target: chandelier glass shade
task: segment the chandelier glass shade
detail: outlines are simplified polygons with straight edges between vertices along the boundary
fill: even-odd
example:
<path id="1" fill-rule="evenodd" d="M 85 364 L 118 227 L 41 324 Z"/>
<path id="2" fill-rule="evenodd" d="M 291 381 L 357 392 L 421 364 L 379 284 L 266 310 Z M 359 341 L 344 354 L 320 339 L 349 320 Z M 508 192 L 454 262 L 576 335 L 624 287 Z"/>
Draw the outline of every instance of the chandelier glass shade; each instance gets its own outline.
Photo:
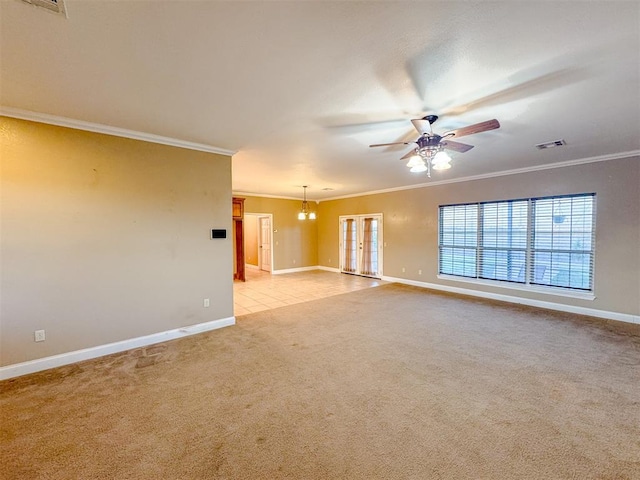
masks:
<path id="1" fill-rule="evenodd" d="M 422 172 L 427 171 L 429 167 L 428 168 L 427 164 L 424 162 L 412 166 L 410 169 L 410 172 L 414 173 L 418 173 Z"/>
<path id="2" fill-rule="evenodd" d="M 406 165 L 407 167 L 412 168 L 420 165 L 424 165 L 425 163 L 421 156 L 417 153 L 410 157 L 410 158 L 407 164 Z"/>
<path id="3" fill-rule="evenodd" d="M 450 162 L 451 160 L 450 156 L 442 150 L 439 150 L 435 155 L 431 161 L 433 170 L 445 170 L 451 168 Z"/>

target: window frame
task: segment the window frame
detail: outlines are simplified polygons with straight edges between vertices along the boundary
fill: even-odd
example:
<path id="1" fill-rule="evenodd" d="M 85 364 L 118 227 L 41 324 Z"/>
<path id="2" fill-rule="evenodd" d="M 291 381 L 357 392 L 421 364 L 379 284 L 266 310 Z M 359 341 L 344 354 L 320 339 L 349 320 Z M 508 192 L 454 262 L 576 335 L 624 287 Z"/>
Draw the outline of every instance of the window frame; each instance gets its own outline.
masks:
<path id="1" fill-rule="evenodd" d="M 596 192 L 547 196 L 490 201 L 438 205 L 438 271 L 437 278 L 474 284 L 495 286 L 524 291 L 557 295 L 591 300 L 595 299 L 595 267 L 596 245 Z M 534 248 L 534 239 L 537 233 L 535 229 L 534 203 L 540 201 L 581 198 L 579 197 L 591 197 L 591 203 L 590 250 L 570 250 L 561 253 L 590 255 L 589 268 L 589 289 L 572 286 L 553 285 L 539 281 L 533 278 L 532 271 L 534 267 L 534 252 L 539 251 L 550 251 L 554 253 L 561 249 L 546 249 Z M 461 275 L 453 273 L 443 273 L 442 254 L 442 248 L 457 248 L 443 243 L 443 217 L 447 207 L 467 207 L 476 205 L 477 226 L 475 247 L 464 247 L 475 249 L 476 262 L 475 276 Z M 515 204 L 518 202 L 527 202 L 525 223 L 526 229 L 525 249 L 510 247 L 489 247 L 483 242 L 484 212 L 486 205 Z M 482 266 L 487 265 L 482 262 L 484 252 L 494 250 L 524 252 L 524 281 L 504 279 L 494 279 L 483 277 Z M 571 238 L 573 229 L 568 232 Z M 507 217 L 510 222 L 512 217 Z"/>

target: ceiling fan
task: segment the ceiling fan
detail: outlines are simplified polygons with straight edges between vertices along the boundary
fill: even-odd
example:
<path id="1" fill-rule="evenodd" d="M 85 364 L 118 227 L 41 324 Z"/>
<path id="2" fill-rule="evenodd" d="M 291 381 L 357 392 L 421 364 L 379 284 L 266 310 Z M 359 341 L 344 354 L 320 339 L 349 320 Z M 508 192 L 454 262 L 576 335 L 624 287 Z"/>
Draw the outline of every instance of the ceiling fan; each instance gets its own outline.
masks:
<path id="1" fill-rule="evenodd" d="M 453 130 L 448 131 L 440 135 L 433 133 L 432 124 L 438 119 L 438 115 L 428 115 L 420 119 L 411 119 L 412 124 L 421 135 L 417 140 L 409 142 L 396 142 L 370 145 L 370 147 L 377 147 L 399 145 L 417 145 L 414 149 L 400 159 L 410 159 L 407 164 L 411 172 L 426 172 L 430 178 L 431 169 L 438 170 L 444 170 L 451 167 L 450 163 L 451 159 L 444 150 L 446 149 L 462 153 L 474 148 L 470 145 L 452 140 L 451 139 L 495 129 L 500 127 L 498 120 L 494 119 Z"/>

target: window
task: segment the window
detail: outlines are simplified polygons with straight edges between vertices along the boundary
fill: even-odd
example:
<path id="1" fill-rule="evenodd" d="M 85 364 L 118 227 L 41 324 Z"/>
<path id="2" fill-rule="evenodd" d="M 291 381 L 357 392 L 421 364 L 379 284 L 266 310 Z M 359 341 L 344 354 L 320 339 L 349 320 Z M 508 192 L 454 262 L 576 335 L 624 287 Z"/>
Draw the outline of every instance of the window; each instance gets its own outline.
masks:
<path id="1" fill-rule="evenodd" d="M 456 205 L 440 209 L 440 273 L 471 277 L 476 277 L 476 258 L 478 242 L 478 235 L 477 205 Z"/>
<path id="2" fill-rule="evenodd" d="M 531 246 L 531 269 L 545 270 L 539 279 L 533 278 L 531 283 L 587 290 L 592 290 L 594 255 L 594 195 L 538 199 L 532 200 L 532 216 L 533 220 Z"/>
<path id="3" fill-rule="evenodd" d="M 464 277 L 518 283 L 526 285 L 539 285 L 589 291 L 593 291 L 593 280 L 595 219 L 594 214 L 595 194 L 577 195 L 443 206 L 439 209 L 439 273 Z"/>
<path id="4" fill-rule="evenodd" d="M 479 248 L 480 264 L 479 278 L 495 280 L 524 282 L 526 266 L 528 201 L 511 201 L 480 204 L 479 209 L 482 228 L 480 232 Z"/>

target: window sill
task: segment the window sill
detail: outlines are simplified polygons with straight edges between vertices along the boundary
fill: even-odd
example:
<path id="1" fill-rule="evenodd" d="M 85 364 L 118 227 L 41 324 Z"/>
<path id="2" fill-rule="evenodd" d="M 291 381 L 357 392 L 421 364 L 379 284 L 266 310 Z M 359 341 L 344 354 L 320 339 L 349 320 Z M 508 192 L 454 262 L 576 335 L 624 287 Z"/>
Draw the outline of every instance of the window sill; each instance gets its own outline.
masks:
<path id="1" fill-rule="evenodd" d="M 436 277 L 441 280 L 445 280 L 501 288 L 541 294 L 566 297 L 592 301 L 597 297 L 591 292 L 585 292 L 573 291 L 559 287 L 552 287 L 525 285 L 517 284 L 510 282 L 506 282 L 490 280 L 477 279 L 452 275 L 440 274 Z"/>

